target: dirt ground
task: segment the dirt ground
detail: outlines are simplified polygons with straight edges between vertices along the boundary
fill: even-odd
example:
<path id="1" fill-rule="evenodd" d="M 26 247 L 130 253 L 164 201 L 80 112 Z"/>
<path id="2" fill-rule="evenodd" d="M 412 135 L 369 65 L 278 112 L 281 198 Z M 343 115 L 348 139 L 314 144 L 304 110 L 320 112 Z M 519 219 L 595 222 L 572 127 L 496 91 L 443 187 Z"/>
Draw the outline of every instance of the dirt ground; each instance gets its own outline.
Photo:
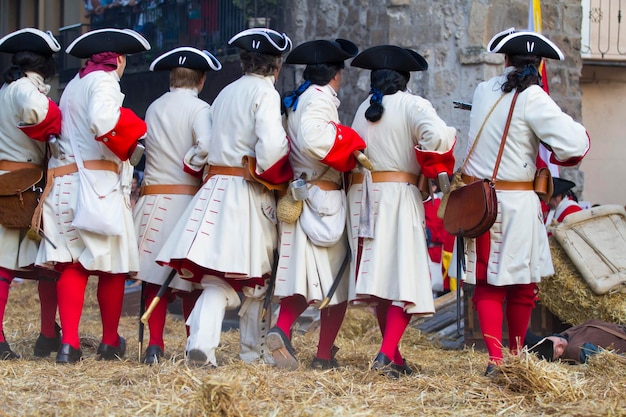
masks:
<path id="1" fill-rule="evenodd" d="M 14 350 L 23 355 L 19 361 L 0 361 L 0 416 L 355 416 L 533 416 L 548 415 L 571 416 L 626 416 L 626 363 L 615 354 L 602 353 L 587 365 L 570 365 L 541 362 L 528 355 L 506 356 L 507 362 L 494 377 L 483 376 L 487 361 L 486 353 L 467 348 L 460 350 L 443 350 L 414 328 L 408 329 L 400 347 L 408 362 L 419 371 L 394 382 L 369 370 L 369 365 L 379 349 L 380 336 L 373 316 L 365 309 L 350 309 L 336 344 L 341 348 L 336 357 L 342 366 L 339 370 L 317 371 L 308 368 L 315 353 L 318 331 L 314 330 L 294 336 L 294 343 L 301 366 L 298 371 L 285 371 L 261 364 L 245 364 L 238 359 L 239 339 L 237 329 L 225 332 L 217 355 L 220 366 L 216 369 L 187 367 L 184 359 L 185 333 L 183 322 L 172 317 L 166 328 L 166 361 L 151 367 L 138 363 L 138 319 L 123 316 L 119 333 L 127 339 L 127 354 L 123 361 L 99 362 L 94 359 L 100 336 L 99 312 L 95 300 L 95 279 L 90 283 L 81 328 L 81 341 L 85 358 L 80 364 L 55 365 L 54 355 L 47 359 L 34 359 L 32 350 L 39 331 L 39 307 L 35 282 L 27 281 L 11 290 L 4 325 L 6 337 Z M 146 330 L 144 348 L 149 340 Z"/>

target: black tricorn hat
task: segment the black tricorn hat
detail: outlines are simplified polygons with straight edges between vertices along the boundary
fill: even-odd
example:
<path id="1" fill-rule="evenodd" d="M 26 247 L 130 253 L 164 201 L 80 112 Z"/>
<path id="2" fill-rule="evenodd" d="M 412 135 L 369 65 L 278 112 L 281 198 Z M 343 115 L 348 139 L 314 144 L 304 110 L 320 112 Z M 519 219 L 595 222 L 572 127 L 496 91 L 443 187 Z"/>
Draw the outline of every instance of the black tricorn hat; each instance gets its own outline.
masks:
<path id="1" fill-rule="evenodd" d="M 552 195 L 555 196 L 563 194 L 575 187 L 576 185 L 574 182 L 560 178 L 556 177 L 552 177 L 553 182 L 554 190 Z"/>
<path id="2" fill-rule="evenodd" d="M 228 42 L 229 45 L 232 45 L 250 52 L 279 56 L 290 51 L 292 44 L 291 40 L 285 33 L 281 34 L 274 30 L 266 28 L 252 28 L 243 31 L 232 37 Z"/>
<path id="3" fill-rule="evenodd" d="M 510 28 L 497 34 L 492 38 L 487 47 L 488 51 L 494 53 L 502 53 L 512 55 L 534 55 L 546 58 L 564 60 L 564 54 L 555 44 L 543 35 L 535 32 L 527 31 L 517 31 L 513 28 Z"/>
<path id="4" fill-rule="evenodd" d="M 22 51 L 29 51 L 44 55 L 51 55 L 62 48 L 50 31 L 44 32 L 38 29 L 32 28 L 25 28 L 13 32 L 6 35 L 0 39 L 0 52 L 14 53 Z"/>
<path id="5" fill-rule="evenodd" d="M 547 338 L 544 338 L 537 343 L 529 348 L 529 352 L 534 353 L 542 359 L 546 360 L 551 362 L 554 361 L 554 345 L 553 341 Z"/>
<path id="6" fill-rule="evenodd" d="M 150 66 L 150 71 L 170 70 L 174 68 L 181 67 L 205 72 L 211 70 L 218 71 L 223 67 L 218 59 L 209 52 L 205 50 L 202 51 L 196 48 L 190 47 L 179 47 L 162 54 L 153 61 Z"/>
<path id="7" fill-rule="evenodd" d="M 73 56 L 80 58 L 88 58 L 95 54 L 106 52 L 112 52 L 124 55 L 144 52 L 151 49 L 149 42 L 139 33 L 130 29 L 103 28 L 88 32 L 80 36 L 76 39 L 67 47 L 65 52 Z"/>
<path id="8" fill-rule="evenodd" d="M 358 54 L 358 47 L 351 41 L 343 39 L 336 39 L 335 41 L 325 40 L 316 40 L 303 43 L 294 48 L 292 52 L 286 58 L 285 63 L 290 64 L 323 64 L 340 63 Z"/>
<path id="9" fill-rule="evenodd" d="M 379 45 L 367 49 L 357 55 L 351 63 L 351 66 L 372 70 L 381 69 L 389 69 L 399 71 L 423 71 L 428 69 L 428 63 L 422 56 L 413 50 L 393 45 Z"/>

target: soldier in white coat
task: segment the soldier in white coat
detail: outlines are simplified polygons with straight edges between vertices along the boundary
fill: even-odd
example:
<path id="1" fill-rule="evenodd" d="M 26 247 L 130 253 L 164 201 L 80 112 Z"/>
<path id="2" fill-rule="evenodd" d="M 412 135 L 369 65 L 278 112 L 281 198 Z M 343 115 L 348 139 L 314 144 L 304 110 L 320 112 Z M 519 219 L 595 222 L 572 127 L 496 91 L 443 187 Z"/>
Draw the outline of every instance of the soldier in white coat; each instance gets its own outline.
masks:
<path id="1" fill-rule="evenodd" d="M 280 297 L 280 308 L 276 326 L 268 332 L 266 341 L 277 367 L 294 368 L 298 366 L 291 343 L 291 327 L 309 305 L 318 305 L 328 294 L 335 280 L 339 282 L 327 308 L 321 311 L 321 327 L 317 353 L 311 365 L 315 368 L 329 369 L 337 367 L 334 342 L 344 317 L 347 306 L 348 280 L 349 247 L 345 228 L 346 202 L 342 172 L 350 171 L 358 163 L 352 152 L 366 148 L 364 142 L 350 127 L 339 125 L 338 107 L 340 102 L 337 96 L 343 75 L 344 61 L 358 54 L 357 45 L 345 39 L 317 40 L 303 43 L 294 49 L 286 59 L 286 64 L 305 64 L 304 81 L 296 90 L 286 95 L 283 101 L 286 108 L 287 131 L 291 140 L 290 162 L 294 171 L 294 179 L 305 180 L 308 196 L 303 202 L 303 212 L 296 221 L 280 221 L 280 254 L 274 296 Z"/>
<path id="2" fill-rule="evenodd" d="M 12 64 L 3 74 L 3 84 L 0 92 L 0 172 L 7 173 L 25 169 L 44 169 L 46 153 L 46 143 L 50 137 L 60 134 L 61 124 L 61 113 L 56 103 L 47 97 L 51 86 L 45 83 L 55 75 L 56 67 L 53 54 L 60 50 L 60 45 L 51 33 L 32 28 L 24 28 L 0 38 L 0 52 L 12 54 Z M 12 351 L 4 336 L 2 323 L 8 298 L 10 284 L 15 276 L 39 279 L 38 290 L 41 308 L 41 332 L 36 342 L 34 352 L 35 356 L 46 357 L 60 346 L 60 333 L 55 321 L 57 307 L 56 284 L 52 276 L 44 278 L 42 272 L 33 270 L 39 243 L 27 235 L 27 229 L 6 227 L 0 224 L 0 360 L 17 359 L 20 355 Z"/>
<path id="3" fill-rule="evenodd" d="M 291 49 L 291 41 L 287 36 L 270 29 L 255 28 L 246 30 L 234 36 L 228 43 L 241 49 L 240 57 L 244 75 L 221 90 L 212 106 L 213 124 L 203 184 L 167 240 L 157 257 L 158 262 L 175 268 L 182 277 L 201 284 L 203 290 L 187 322 L 190 327 L 190 335 L 187 341 L 187 358 L 191 363 L 217 366 L 215 350 L 219 344 L 222 323 L 226 309 L 236 309 L 240 304 L 239 292 L 243 293 L 245 299 L 240 310 L 241 359 L 252 362 L 266 354 L 264 340 L 269 316 L 262 320 L 263 301 L 266 288 L 265 283 L 271 273 L 277 241 L 275 196 L 261 182 L 268 185 L 285 183 L 292 178 L 293 172 L 288 162 L 289 145 L 280 114 L 280 96 L 273 85 L 282 66 L 282 55 Z"/>
<path id="4" fill-rule="evenodd" d="M 207 71 L 220 71 L 221 63 L 209 52 L 190 47 L 178 47 L 159 56 L 150 65 L 150 71 L 169 71 L 169 90 L 148 107 L 145 120 L 148 127 L 146 140 L 145 167 L 140 197 L 134 209 L 134 218 L 139 246 L 140 269 L 136 277 L 145 282 L 144 291 L 145 305 L 147 310 L 166 280 L 173 269 L 157 265 L 155 259 L 165 241 L 200 187 L 204 167 L 207 161 L 208 149 L 211 131 L 211 106 L 197 96 L 205 84 Z M 187 319 L 201 291 L 193 289 L 193 283 L 175 275 L 169 283 L 168 288 L 156 305 L 148 320 L 150 340 L 143 359 L 146 364 L 156 364 L 165 352 L 163 336 L 168 304 L 176 294 L 182 299 L 183 316 Z"/>
<path id="5" fill-rule="evenodd" d="M 505 54 L 505 69 L 503 74 L 479 84 L 474 93 L 470 122 L 468 150 L 476 141 L 476 145 L 467 163 L 463 179 L 467 184 L 477 178 L 491 178 L 509 112 L 514 107 L 509 129 L 496 179 L 498 214 L 495 222 L 489 231 L 478 237 L 467 241 L 468 258 L 466 283 L 474 285 L 473 305 L 477 312 L 482 334 L 489 353 L 489 362 L 485 374 L 489 374 L 503 361 L 502 326 L 505 315 L 508 326 L 509 350 L 515 354 L 520 350 L 527 330 L 537 291 L 536 285 L 541 279 L 554 273 L 539 198 L 533 190 L 533 181 L 537 167 L 535 163 L 540 143 L 552 150 L 551 162 L 565 166 L 576 165 L 589 150 L 590 142 L 585 128 L 563 112 L 542 88 L 538 68 L 543 57 L 563 60 L 564 56 L 558 47 L 544 36 L 537 33 L 510 29 L 494 36 L 488 45 L 489 52 Z M 512 106 L 513 98 L 517 95 L 516 103 Z"/>
<path id="6" fill-rule="evenodd" d="M 422 193 L 429 194 L 428 185 L 422 191 L 418 187 L 420 173 L 427 178 L 437 178 L 439 173 L 451 174 L 454 167 L 453 149 L 456 131 L 440 118 L 429 101 L 406 90 L 411 71 L 424 71 L 429 67 L 424 58 L 414 51 L 392 45 L 382 45 L 362 51 L 350 65 L 371 70 L 371 94 L 358 108 L 352 126 L 365 140 L 367 147 L 365 151 L 374 168 L 371 174 L 353 171 L 348 196 L 348 224 L 352 254 L 354 261 L 351 272 L 349 301 L 354 305 L 375 305 L 378 322 L 383 338 L 380 350 L 371 367 L 392 379 L 413 372 L 400 353 L 398 345 L 412 315 L 431 316 L 434 312 L 430 277 Z"/>
<path id="7" fill-rule="evenodd" d="M 41 200 L 43 230 L 49 240 L 42 240 L 36 260 L 37 265 L 53 268 L 61 273 L 57 286 L 62 335 L 62 343 L 56 358 L 57 363 L 74 363 L 82 358 L 79 335 L 79 326 L 84 300 L 84 292 L 90 275 L 98 276 L 98 299 L 103 327 L 102 340 L 97 352 L 99 359 L 114 360 L 125 354 L 125 341 L 117 332 L 121 314 L 125 281 L 129 274 L 139 270 L 137 243 L 130 204 L 130 192 L 133 170 L 129 159 L 138 160 L 139 141 L 146 133 L 146 124 L 129 109 L 122 107 L 124 96 L 121 92 L 119 82 L 126 65 L 126 54 L 143 52 L 151 48 L 149 43 L 138 33 L 128 29 L 100 29 L 83 34 L 67 47 L 66 52 L 79 58 L 88 58 L 86 64 L 68 84 L 61 97 L 60 106 L 63 117 L 61 135 L 59 142 L 62 152 L 59 157 L 50 158 L 48 169 L 48 181 Z M 91 214 L 89 208 L 95 208 L 98 212 Z"/>

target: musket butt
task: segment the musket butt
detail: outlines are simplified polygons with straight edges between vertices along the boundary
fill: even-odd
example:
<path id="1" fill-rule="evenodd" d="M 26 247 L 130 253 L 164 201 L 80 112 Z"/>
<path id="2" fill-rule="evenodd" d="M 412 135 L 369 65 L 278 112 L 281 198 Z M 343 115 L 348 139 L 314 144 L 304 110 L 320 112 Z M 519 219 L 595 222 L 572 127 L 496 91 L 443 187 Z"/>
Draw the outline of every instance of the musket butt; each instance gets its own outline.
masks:
<path id="1" fill-rule="evenodd" d="M 320 310 L 321 310 L 327 307 L 330 302 L 330 298 L 327 297 L 326 296 L 320 304 L 318 308 Z"/>
<path id="2" fill-rule="evenodd" d="M 357 150 L 353 152 L 354 155 L 357 159 L 360 164 L 360 165 L 369 170 L 371 171 L 375 170 L 373 165 L 369 159 L 363 152 Z"/>

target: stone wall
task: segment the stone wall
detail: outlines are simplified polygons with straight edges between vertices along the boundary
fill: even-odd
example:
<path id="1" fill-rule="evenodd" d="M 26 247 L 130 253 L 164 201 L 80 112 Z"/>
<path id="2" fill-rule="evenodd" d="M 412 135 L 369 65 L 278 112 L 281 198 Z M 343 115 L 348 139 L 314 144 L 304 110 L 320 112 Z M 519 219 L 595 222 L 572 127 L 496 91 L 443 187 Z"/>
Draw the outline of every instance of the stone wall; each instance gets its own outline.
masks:
<path id="1" fill-rule="evenodd" d="M 454 109 L 452 100 L 471 101 L 474 89 L 479 82 L 500 73 L 503 68 L 503 55 L 486 53 L 485 47 L 494 34 L 509 27 L 526 28 L 528 24 L 528 0 L 345 0 L 341 1 L 321 0 L 287 0 L 289 7 L 284 8 L 288 25 L 285 29 L 296 45 L 308 40 L 323 38 L 330 39 L 341 37 L 354 41 L 361 50 L 380 44 L 394 44 L 413 49 L 423 55 L 429 63 L 429 71 L 412 73 L 409 89 L 431 101 L 442 118 L 458 129 L 458 143 L 456 148 L 459 155 L 464 153 L 470 112 Z M 579 86 L 582 64 L 580 53 L 580 35 L 582 16 L 581 3 L 569 0 L 542 1 L 543 32 L 563 50 L 567 60 L 561 62 L 550 60 L 547 65 L 551 95 L 560 106 L 576 120 L 581 120 L 581 95 Z M 344 74 L 344 80 L 339 96 L 341 100 L 340 115 L 343 123 L 350 124 L 357 108 L 369 91 L 369 71 L 348 67 Z M 300 83 L 302 67 L 285 71 L 288 78 L 282 85 Z"/>

